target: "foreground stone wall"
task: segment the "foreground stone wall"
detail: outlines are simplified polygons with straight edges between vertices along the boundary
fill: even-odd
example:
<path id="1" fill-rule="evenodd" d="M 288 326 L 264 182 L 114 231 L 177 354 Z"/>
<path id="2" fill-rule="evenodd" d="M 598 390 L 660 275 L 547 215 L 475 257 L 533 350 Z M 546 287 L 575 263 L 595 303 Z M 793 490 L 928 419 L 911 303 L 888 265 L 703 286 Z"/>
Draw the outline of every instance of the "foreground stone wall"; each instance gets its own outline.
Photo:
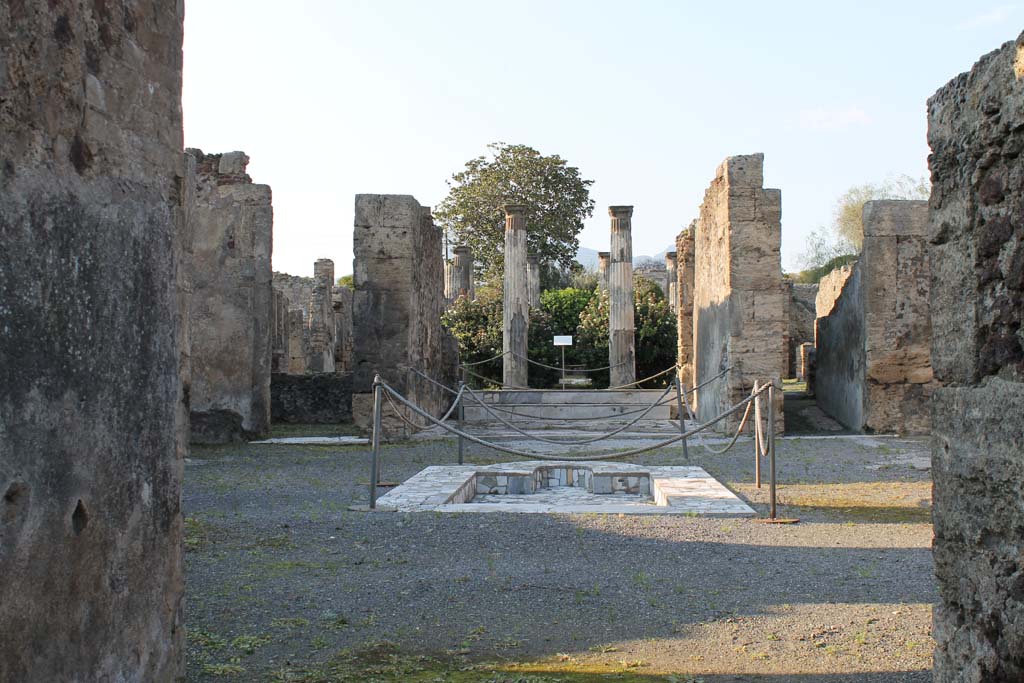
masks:
<path id="1" fill-rule="evenodd" d="M 817 320 L 817 367 L 815 391 L 821 408 L 851 429 L 882 433 L 925 434 L 931 429 L 929 402 L 934 386 L 930 357 L 931 323 L 928 298 L 929 267 L 924 238 L 927 221 L 927 203 L 918 201 L 887 200 L 866 202 L 863 211 L 864 240 L 860 259 L 848 277 L 844 270 L 828 275 L 829 292 L 819 297 L 832 312 Z M 832 283 L 843 282 L 843 288 L 830 306 Z"/>
<path id="2" fill-rule="evenodd" d="M 699 384 L 728 368 L 732 368 L 725 376 L 701 389 L 698 394 L 698 417 L 702 420 L 711 419 L 747 396 L 755 381 L 775 383 L 777 389 L 775 411 L 776 429 L 784 427 L 781 383 L 786 356 L 785 340 L 788 304 L 781 271 L 781 191 L 763 188 L 763 154 L 727 157 L 718 168 L 702 204 L 695 232 L 693 347 L 695 370 L 694 383 Z M 736 415 L 719 423 L 726 430 L 736 426 L 741 416 Z"/>
<path id="3" fill-rule="evenodd" d="M 1024 554 L 1024 391 L 1024 335 L 1021 302 L 1024 298 L 1024 177 L 1021 152 L 1024 147 L 1024 34 L 981 59 L 969 73 L 958 76 L 928 100 L 932 187 L 929 222 L 931 278 L 932 360 L 936 377 L 946 385 L 936 390 L 933 401 L 934 553 L 941 600 L 934 613 L 935 679 L 938 683 L 1024 680 L 1024 601 L 1021 559 Z"/>
<path id="4" fill-rule="evenodd" d="M 409 195 L 362 195 L 355 199 L 353 326 L 353 416 L 358 425 L 369 428 L 372 414 L 372 379 L 378 372 L 389 384 L 437 417 L 451 404 L 449 395 L 426 381 L 413 378 L 410 368 L 414 368 L 450 386 L 455 383 L 455 360 L 451 353 L 453 338 L 441 327 L 440 318 L 444 308 L 441 230 L 434 225 L 428 210 Z M 405 433 L 396 421 L 387 431 Z"/>
<path id="5" fill-rule="evenodd" d="M 182 155 L 181 72 L 182 17 L 179 3 L 85 3 L 0 2 L 0 493 L 0 680 L 24 682 L 79 681 L 177 681 L 183 674 L 181 477 L 187 446 L 186 384 L 188 379 L 187 278 L 178 267 L 188 250 L 183 201 L 187 191 Z"/>
<path id="6" fill-rule="evenodd" d="M 267 436 L 270 424 L 270 379 L 273 319 L 271 254 L 273 217 L 270 186 L 253 184 L 245 170 L 249 159 L 243 153 L 205 154 L 199 150 L 188 150 L 197 163 L 197 191 L 192 213 L 194 226 L 193 255 L 190 272 L 193 288 L 191 319 L 192 364 L 191 431 L 194 442 L 217 443 Z"/>

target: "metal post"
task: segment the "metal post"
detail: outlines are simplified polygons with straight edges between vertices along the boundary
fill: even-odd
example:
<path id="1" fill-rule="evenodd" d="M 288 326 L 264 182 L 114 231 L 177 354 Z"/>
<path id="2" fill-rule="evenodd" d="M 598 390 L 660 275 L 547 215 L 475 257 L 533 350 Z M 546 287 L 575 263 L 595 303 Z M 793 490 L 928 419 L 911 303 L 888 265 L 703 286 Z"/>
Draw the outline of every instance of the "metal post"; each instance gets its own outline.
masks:
<path id="1" fill-rule="evenodd" d="M 754 397 L 753 399 L 754 403 L 753 407 L 754 417 L 753 428 L 755 459 L 755 485 L 757 489 L 761 489 L 761 454 L 759 434 L 761 421 L 760 404 L 761 396 L 760 398 L 758 382 L 755 380 L 753 387 Z"/>
<path id="2" fill-rule="evenodd" d="M 457 399 L 459 403 L 457 410 L 458 417 L 460 425 L 460 433 L 458 436 L 458 465 L 464 465 L 464 439 L 461 433 L 464 429 L 464 400 L 463 395 L 464 387 L 464 383 L 460 383 L 459 388 L 459 394 Z"/>
<path id="3" fill-rule="evenodd" d="M 373 382 L 374 395 L 371 472 L 370 477 L 370 509 L 375 509 L 376 503 L 380 456 L 380 444 L 382 421 L 382 395 L 383 389 L 379 375 L 376 375 Z"/>
<path id="4" fill-rule="evenodd" d="M 561 377 L 561 387 L 564 392 L 565 388 L 565 348 L 563 345 L 561 348 L 561 360 L 562 364 Z"/>
<path id="5" fill-rule="evenodd" d="M 774 406 L 774 384 L 773 380 L 768 389 L 768 442 L 769 464 L 770 488 L 770 519 L 774 520 L 776 517 L 776 468 L 775 445 Z"/>
<path id="6" fill-rule="evenodd" d="M 679 426 L 680 434 L 684 434 L 686 430 L 685 427 L 685 414 L 683 398 L 683 391 L 677 374 L 674 379 L 676 391 L 677 412 L 679 421 Z M 682 443 L 684 459 L 688 461 L 689 459 L 687 439 L 684 436 Z"/>

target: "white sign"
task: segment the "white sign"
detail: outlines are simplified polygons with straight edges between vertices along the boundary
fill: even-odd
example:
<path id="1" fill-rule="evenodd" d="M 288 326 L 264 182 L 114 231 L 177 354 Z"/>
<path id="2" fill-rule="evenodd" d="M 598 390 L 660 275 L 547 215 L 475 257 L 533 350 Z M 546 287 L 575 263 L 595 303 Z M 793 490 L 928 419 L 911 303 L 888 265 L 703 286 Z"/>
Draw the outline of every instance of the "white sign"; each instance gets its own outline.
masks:
<path id="1" fill-rule="evenodd" d="M 571 335 L 556 335 L 554 337 L 553 346 L 572 346 L 573 344 Z"/>

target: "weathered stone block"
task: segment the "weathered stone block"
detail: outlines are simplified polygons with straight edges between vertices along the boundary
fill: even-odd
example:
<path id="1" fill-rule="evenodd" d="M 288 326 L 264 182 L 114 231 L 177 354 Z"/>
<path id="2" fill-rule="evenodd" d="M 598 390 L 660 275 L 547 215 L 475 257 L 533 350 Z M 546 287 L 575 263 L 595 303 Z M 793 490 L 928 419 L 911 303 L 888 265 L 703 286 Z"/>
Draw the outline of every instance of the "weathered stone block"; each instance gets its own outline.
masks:
<path id="1" fill-rule="evenodd" d="M 350 373 L 320 373 L 304 375 L 293 375 L 276 373 L 271 376 L 272 418 L 274 422 L 335 424 L 350 421 L 352 417 L 352 379 Z"/>

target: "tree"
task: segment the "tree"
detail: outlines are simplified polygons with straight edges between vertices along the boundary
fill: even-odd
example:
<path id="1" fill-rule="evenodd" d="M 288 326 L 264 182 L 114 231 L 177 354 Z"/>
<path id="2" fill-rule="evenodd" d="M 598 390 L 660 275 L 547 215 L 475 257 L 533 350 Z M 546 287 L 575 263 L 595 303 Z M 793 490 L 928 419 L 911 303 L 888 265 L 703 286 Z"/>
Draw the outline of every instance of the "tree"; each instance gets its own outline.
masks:
<path id="1" fill-rule="evenodd" d="M 928 199 L 930 192 L 930 181 L 926 178 L 912 178 L 906 175 L 897 175 L 879 183 L 869 183 L 851 188 L 838 199 L 834 212 L 833 229 L 837 236 L 852 245 L 854 251 L 860 251 L 863 241 L 862 211 L 864 203 L 871 200 L 896 199 Z"/>
<path id="2" fill-rule="evenodd" d="M 527 145 L 489 144 L 490 156 L 481 156 L 467 162 L 464 169 L 448 180 L 449 194 L 434 210 L 434 218 L 446 231 L 454 243 L 469 246 L 473 251 L 476 263 L 485 280 L 493 281 L 503 273 L 504 217 L 503 205 L 520 204 L 527 206 L 526 215 L 528 250 L 545 262 L 556 263 L 565 269 L 571 269 L 578 246 L 577 237 L 583 227 L 583 220 L 593 215 L 594 203 L 588 193 L 593 181 L 583 179 L 578 170 L 557 155 L 545 156 Z"/>

